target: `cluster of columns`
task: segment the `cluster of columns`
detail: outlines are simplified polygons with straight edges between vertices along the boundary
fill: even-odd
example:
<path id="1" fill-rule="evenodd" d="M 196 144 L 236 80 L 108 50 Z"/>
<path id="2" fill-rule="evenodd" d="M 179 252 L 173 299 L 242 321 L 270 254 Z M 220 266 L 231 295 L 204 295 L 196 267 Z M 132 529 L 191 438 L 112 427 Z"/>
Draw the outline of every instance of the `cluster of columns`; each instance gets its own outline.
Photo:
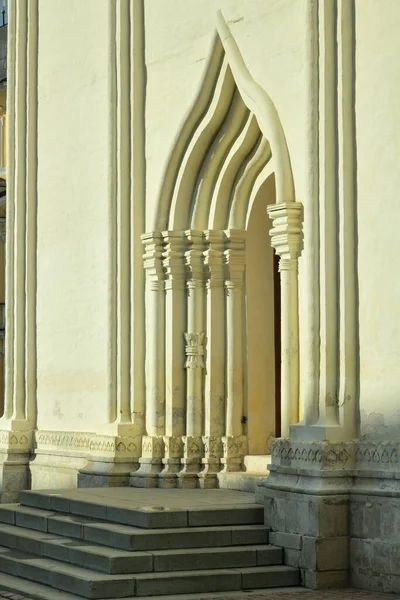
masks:
<path id="1" fill-rule="evenodd" d="M 216 230 L 202 231 L 188 230 L 159 232 L 143 235 L 143 242 L 145 247 L 144 262 L 147 282 L 146 301 L 146 435 L 143 439 L 139 471 L 134 474 L 137 478 L 154 479 L 154 485 L 169 487 L 191 487 L 215 485 L 216 473 L 222 469 L 228 471 L 241 469 L 242 458 L 246 452 L 246 438 L 243 434 L 243 276 L 245 264 L 245 230 Z"/>
<path id="2" fill-rule="evenodd" d="M 198 230 L 152 232 L 143 235 L 146 288 L 146 434 L 143 438 L 139 470 L 132 475 L 132 485 L 168 487 L 215 487 L 218 472 L 241 471 L 247 448 L 247 439 L 244 433 L 244 364 L 245 291 L 243 286 L 246 258 L 246 230 Z M 298 323 L 297 260 L 301 247 L 301 205 L 296 203 L 270 206 L 269 213 L 273 220 L 272 243 L 281 257 L 282 305 L 285 312 L 282 343 L 283 405 L 282 409 L 284 433 L 290 425 L 298 421 Z"/>

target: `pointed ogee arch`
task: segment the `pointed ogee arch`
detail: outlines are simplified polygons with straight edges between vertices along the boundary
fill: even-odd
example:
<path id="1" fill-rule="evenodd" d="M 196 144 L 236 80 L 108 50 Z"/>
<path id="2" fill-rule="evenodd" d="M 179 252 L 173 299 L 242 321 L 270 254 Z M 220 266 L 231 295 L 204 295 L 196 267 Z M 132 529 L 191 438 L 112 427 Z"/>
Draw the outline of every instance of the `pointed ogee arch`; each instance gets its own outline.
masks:
<path id="1" fill-rule="evenodd" d="M 252 176 L 253 170 L 247 168 L 243 161 L 252 157 L 251 149 L 261 136 L 268 142 L 263 145 L 266 154 L 258 157 L 258 172 L 272 159 L 276 180 L 277 203 L 294 202 L 294 188 L 289 155 L 283 130 L 275 107 L 270 97 L 252 78 L 246 66 L 221 12 L 217 16 L 217 35 L 214 40 L 212 50 L 197 97 L 174 144 L 161 185 L 155 217 L 154 230 L 203 229 L 210 225 L 226 227 L 237 218 L 226 214 L 227 206 L 238 209 L 237 198 L 238 191 L 234 191 L 237 169 Z M 245 223 L 246 206 L 241 206 L 241 222 Z M 245 189 L 250 189 L 248 181 Z"/>

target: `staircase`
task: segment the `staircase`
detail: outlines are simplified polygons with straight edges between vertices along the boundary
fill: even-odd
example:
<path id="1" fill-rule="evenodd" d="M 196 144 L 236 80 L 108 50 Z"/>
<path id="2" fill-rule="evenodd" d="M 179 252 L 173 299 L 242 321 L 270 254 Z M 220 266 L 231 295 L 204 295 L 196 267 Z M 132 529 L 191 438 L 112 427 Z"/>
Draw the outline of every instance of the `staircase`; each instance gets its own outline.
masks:
<path id="1" fill-rule="evenodd" d="M 254 495 L 226 490 L 143 490 L 128 488 L 97 489 L 49 492 L 22 491 L 20 504 L 0 505 L 0 586 L 39 600 L 72 600 L 80 597 L 94 599 L 110 598 L 117 599 L 166 595 L 263 589 L 273 587 L 298 586 L 299 570 L 282 564 L 282 549 L 268 544 L 268 529 L 263 524 L 263 507 L 254 503 Z"/>

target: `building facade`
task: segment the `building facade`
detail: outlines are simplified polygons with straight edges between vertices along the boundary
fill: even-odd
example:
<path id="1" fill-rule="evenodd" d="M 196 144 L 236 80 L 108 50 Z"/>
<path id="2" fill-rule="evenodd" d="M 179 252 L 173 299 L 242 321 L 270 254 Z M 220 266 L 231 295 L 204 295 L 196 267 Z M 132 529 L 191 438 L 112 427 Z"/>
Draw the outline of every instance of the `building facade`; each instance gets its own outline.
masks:
<path id="1" fill-rule="evenodd" d="M 400 71 L 398 67 L 400 11 L 398 0 L 202 0 L 8 0 L 6 97 L 2 97 L 7 190 L 1 205 L 5 222 L 4 283 L 0 283 L 0 302 L 5 305 L 4 409 L 0 424 L 2 502 L 16 501 L 20 489 L 128 485 L 143 487 L 229 487 L 256 490 L 276 545 L 284 546 L 286 563 L 302 567 L 304 585 L 311 587 L 346 585 L 400 591 L 400 525 L 398 480 L 400 469 L 399 355 L 400 329 L 396 326 L 400 289 L 387 259 L 396 260 L 400 245 L 397 231 L 400 139 L 399 115 Z M 376 211 L 380 203 L 389 210 L 385 220 Z"/>

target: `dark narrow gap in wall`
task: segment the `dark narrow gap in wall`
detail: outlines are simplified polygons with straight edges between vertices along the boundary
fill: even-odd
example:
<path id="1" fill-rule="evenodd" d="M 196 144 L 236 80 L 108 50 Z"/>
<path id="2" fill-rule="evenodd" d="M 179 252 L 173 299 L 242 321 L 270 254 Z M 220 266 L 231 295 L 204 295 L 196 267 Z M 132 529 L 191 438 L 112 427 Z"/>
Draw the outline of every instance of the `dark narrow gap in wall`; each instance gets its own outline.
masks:
<path id="1" fill-rule="evenodd" d="M 280 284 L 279 261 L 279 256 L 274 253 L 273 258 L 274 263 L 273 267 L 274 279 L 274 338 L 275 360 L 275 437 L 280 437 L 281 433 L 281 299 Z"/>

